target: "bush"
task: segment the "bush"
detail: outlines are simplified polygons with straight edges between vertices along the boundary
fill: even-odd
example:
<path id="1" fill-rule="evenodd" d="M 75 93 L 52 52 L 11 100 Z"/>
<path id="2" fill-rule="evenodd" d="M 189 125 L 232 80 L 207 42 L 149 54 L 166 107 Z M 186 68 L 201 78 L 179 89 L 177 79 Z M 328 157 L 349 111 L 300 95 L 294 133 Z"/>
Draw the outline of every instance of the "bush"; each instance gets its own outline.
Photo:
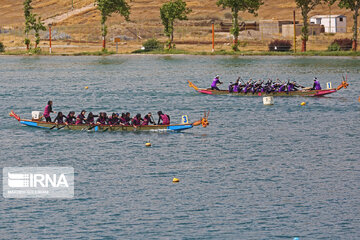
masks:
<path id="1" fill-rule="evenodd" d="M 341 39 L 335 39 L 328 48 L 329 51 L 347 51 L 352 49 L 352 40 L 348 38 L 345 38 Z"/>
<path id="2" fill-rule="evenodd" d="M 150 51 L 159 50 L 163 50 L 163 44 L 156 39 L 154 38 L 148 40 L 144 43 L 143 44 L 144 49 L 145 47 L 144 51 Z"/>
<path id="3" fill-rule="evenodd" d="M 0 42 L 0 52 L 4 52 L 5 50 L 5 48 L 2 42 Z"/>
<path id="4" fill-rule="evenodd" d="M 328 47 L 328 51 L 340 51 L 340 47 L 339 44 L 335 43 L 333 43 Z"/>
<path id="5" fill-rule="evenodd" d="M 284 40 L 276 39 L 272 41 L 268 44 L 269 51 L 289 51 L 291 49 L 292 45 L 290 41 L 288 40 Z"/>

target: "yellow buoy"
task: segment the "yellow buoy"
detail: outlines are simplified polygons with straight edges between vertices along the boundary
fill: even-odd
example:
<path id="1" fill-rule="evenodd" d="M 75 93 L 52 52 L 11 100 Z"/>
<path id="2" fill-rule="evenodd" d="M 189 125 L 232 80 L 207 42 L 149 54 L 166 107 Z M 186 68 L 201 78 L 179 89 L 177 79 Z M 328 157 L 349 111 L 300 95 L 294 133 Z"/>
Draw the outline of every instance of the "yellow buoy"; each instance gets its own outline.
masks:
<path id="1" fill-rule="evenodd" d="M 306 102 L 302 102 L 301 105 L 301 106 L 305 106 L 306 104 Z"/>
<path id="2" fill-rule="evenodd" d="M 148 141 L 145 145 L 146 147 L 150 147 L 151 145 L 150 141 L 149 143 Z"/>
<path id="3" fill-rule="evenodd" d="M 88 86 L 85 86 L 85 89 L 88 89 Z"/>
<path id="4" fill-rule="evenodd" d="M 173 178 L 173 182 L 179 182 L 179 179 L 177 178 Z"/>

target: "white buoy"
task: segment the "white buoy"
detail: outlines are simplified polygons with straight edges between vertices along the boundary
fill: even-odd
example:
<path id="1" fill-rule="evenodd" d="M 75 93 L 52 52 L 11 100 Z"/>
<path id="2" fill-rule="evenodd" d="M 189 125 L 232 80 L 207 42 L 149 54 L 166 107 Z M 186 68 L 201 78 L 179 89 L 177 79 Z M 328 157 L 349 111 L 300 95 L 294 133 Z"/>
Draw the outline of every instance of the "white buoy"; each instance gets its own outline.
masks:
<path id="1" fill-rule="evenodd" d="M 267 97 L 263 97 L 263 104 L 266 105 L 273 105 L 274 104 L 274 100 L 272 96 L 265 96 Z"/>

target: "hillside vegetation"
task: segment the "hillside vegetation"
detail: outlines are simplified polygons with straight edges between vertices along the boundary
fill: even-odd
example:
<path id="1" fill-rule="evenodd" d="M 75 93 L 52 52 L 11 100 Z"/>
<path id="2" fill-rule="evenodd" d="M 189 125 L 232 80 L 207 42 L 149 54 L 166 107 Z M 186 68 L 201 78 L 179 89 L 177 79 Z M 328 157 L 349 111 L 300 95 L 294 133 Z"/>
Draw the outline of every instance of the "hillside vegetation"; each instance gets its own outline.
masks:
<path id="1" fill-rule="evenodd" d="M 71 0 L 33 0 L 34 13 L 39 14 L 46 23 L 54 21 L 54 29 L 67 35 L 71 36 L 71 40 L 82 42 L 96 42 L 100 40 L 100 14 L 95 5 L 93 0 L 73 0 L 75 11 L 72 11 Z M 127 22 L 120 16 L 115 14 L 108 19 L 108 35 L 109 39 L 115 36 L 122 36 L 126 40 L 136 40 L 140 42 L 147 38 L 157 37 L 161 39 L 163 36 L 163 29 L 160 18 L 159 8 L 167 0 L 134 0 L 130 3 L 131 7 L 131 13 L 130 17 L 131 21 Z M 175 41 L 180 39 L 185 43 L 192 44 L 210 40 L 210 23 L 211 19 L 216 20 L 217 27 L 221 21 L 231 22 L 230 10 L 217 7 L 216 0 L 185 0 L 192 11 L 188 18 L 190 20 L 176 23 Z M 7 45 L 18 46 L 22 46 L 22 30 L 24 23 L 22 0 L 2 0 L 0 7 L 0 28 L 19 29 L 12 37 L 0 37 L 0 41 L 9 42 Z M 264 4 L 258 12 L 258 17 L 247 13 L 240 13 L 241 20 L 256 20 L 267 19 L 292 20 L 292 11 L 296 9 L 297 20 L 301 20 L 300 10 L 296 8 L 295 1 L 279 0 L 264 0 Z M 352 17 L 351 12 L 340 8 L 335 4 L 332 8 L 332 14 L 343 14 L 347 16 L 347 31 L 351 33 L 352 21 Z M 329 8 L 325 5 L 320 5 L 309 15 L 324 14 L 329 14 Z M 223 40 L 228 42 L 229 36 L 224 35 Z"/>

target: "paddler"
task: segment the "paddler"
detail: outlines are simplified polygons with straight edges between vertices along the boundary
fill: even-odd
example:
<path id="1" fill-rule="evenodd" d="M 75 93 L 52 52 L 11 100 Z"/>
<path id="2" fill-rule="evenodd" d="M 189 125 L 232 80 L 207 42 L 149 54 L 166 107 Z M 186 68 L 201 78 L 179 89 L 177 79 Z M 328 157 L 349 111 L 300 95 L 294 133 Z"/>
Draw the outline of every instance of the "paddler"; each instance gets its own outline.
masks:
<path id="1" fill-rule="evenodd" d="M 95 117 L 98 117 L 98 115 L 95 115 L 91 112 L 90 111 L 86 120 L 86 123 L 89 124 L 94 124 L 95 120 Z"/>
<path id="2" fill-rule="evenodd" d="M 119 119 L 120 123 L 124 125 L 126 124 L 126 114 L 124 113 L 122 113 L 120 118 Z"/>
<path id="3" fill-rule="evenodd" d="M 74 111 L 70 111 L 67 117 L 66 116 L 66 120 L 65 122 L 68 126 L 68 124 L 72 125 L 70 124 L 75 124 L 76 120 L 75 113 Z"/>
<path id="4" fill-rule="evenodd" d="M 125 125 L 130 125 L 131 120 L 131 116 L 129 112 L 127 112 L 125 118 Z"/>
<path id="5" fill-rule="evenodd" d="M 233 90 L 232 88 L 233 92 L 238 93 L 239 91 L 239 86 L 240 76 L 236 81 L 234 85 L 233 86 Z"/>
<path id="6" fill-rule="evenodd" d="M 108 123 L 111 125 L 118 125 L 119 123 L 119 119 L 117 114 L 116 113 L 112 113 L 112 116 L 108 119 Z"/>
<path id="7" fill-rule="evenodd" d="M 159 120 L 158 121 L 158 125 L 170 125 L 170 116 L 166 114 L 163 114 L 162 111 L 158 111 Z M 162 123 L 159 122 L 163 121 L 162 122 Z"/>
<path id="8" fill-rule="evenodd" d="M 75 122 L 76 126 L 78 124 L 84 124 L 86 119 L 85 115 L 86 111 L 84 110 L 83 109 L 79 115 L 78 115 L 76 119 L 76 124 Z"/>
<path id="9" fill-rule="evenodd" d="M 144 116 L 144 119 L 142 125 L 149 125 L 149 123 L 154 124 L 156 123 L 153 121 L 151 112 L 148 113 L 148 114 Z"/>
<path id="10" fill-rule="evenodd" d="M 104 125 L 107 124 L 107 120 L 108 120 L 107 116 L 105 112 L 100 112 L 99 117 L 96 122 L 98 124 Z"/>
<path id="11" fill-rule="evenodd" d="M 211 85 L 211 90 L 220 90 L 217 86 L 217 84 L 221 84 L 223 83 L 219 80 L 220 76 L 218 75 L 217 74 L 213 80 L 212 84 Z"/>
<path id="12" fill-rule="evenodd" d="M 45 108 L 44 112 L 43 113 L 44 118 L 45 116 L 46 122 L 51 122 L 50 112 L 51 113 L 56 113 L 56 112 L 52 110 L 52 106 L 53 102 L 50 100 Z"/>
<path id="13" fill-rule="evenodd" d="M 131 121 L 132 125 L 136 127 L 136 126 L 140 126 L 141 125 L 141 121 L 143 121 L 142 117 L 141 119 L 141 115 L 139 112 Z"/>
<path id="14" fill-rule="evenodd" d="M 321 90 L 321 88 L 319 80 L 318 81 L 317 77 L 314 78 L 314 83 L 312 89 L 313 90 Z"/>
<path id="15" fill-rule="evenodd" d="M 57 115 L 57 116 L 54 120 L 55 123 L 59 124 L 63 124 L 65 122 L 63 121 L 65 117 L 66 120 L 66 117 L 61 113 L 63 112 L 59 112 Z"/>

